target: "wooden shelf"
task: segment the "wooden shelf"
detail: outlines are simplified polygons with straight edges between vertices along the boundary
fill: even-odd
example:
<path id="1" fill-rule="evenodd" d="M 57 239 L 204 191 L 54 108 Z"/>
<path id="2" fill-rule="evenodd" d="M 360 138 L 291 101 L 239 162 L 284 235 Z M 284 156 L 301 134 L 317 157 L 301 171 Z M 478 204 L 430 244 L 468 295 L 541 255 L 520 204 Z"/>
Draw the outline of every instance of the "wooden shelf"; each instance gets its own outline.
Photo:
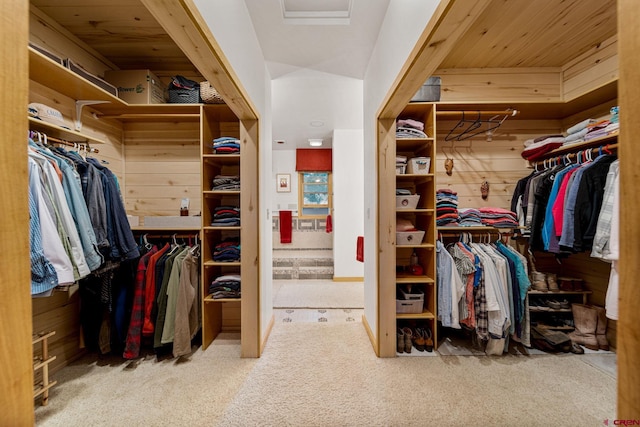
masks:
<path id="1" fill-rule="evenodd" d="M 205 231 L 218 231 L 237 230 L 241 230 L 241 226 L 231 226 L 227 227 L 221 226 L 215 227 L 217 226 L 207 226 L 202 228 Z"/>
<path id="2" fill-rule="evenodd" d="M 104 118 L 112 118 L 122 120 L 134 120 L 138 121 L 142 118 L 152 118 L 156 121 L 166 118 L 170 121 L 174 121 L 171 116 L 185 118 L 191 121 L 192 118 L 200 119 L 201 104 L 128 104 L 123 101 L 123 105 L 106 104 L 101 107 L 99 117 Z"/>
<path id="3" fill-rule="evenodd" d="M 135 232 L 153 232 L 157 231 L 166 232 L 196 232 L 196 233 L 200 231 L 200 227 L 152 227 L 138 226 L 134 226 L 130 229 Z"/>
<path id="4" fill-rule="evenodd" d="M 39 131 L 44 133 L 48 136 L 65 140 L 69 142 L 90 143 L 94 143 L 105 144 L 105 141 L 99 138 L 94 137 L 69 129 L 64 128 L 32 117 L 28 117 L 29 127 L 30 130 Z"/>
<path id="5" fill-rule="evenodd" d="M 215 266 L 234 267 L 239 267 L 241 266 L 241 262 L 218 262 L 210 260 L 203 262 L 203 265 L 208 267 L 211 266 Z"/>
<path id="6" fill-rule="evenodd" d="M 571 326 L 558 326 L 542 325 L 538 325 L 537 328 L 551 330 L 569 331 L 573 331 L 575 328 Z"/>
<path id="7" fill-rule="evenodd" d="M 435 317 L 433 313 L 428 310 L 425 310 L 421 313 L 414 314 L 402 313 L 398 313 L 397 312 L 396 317 L 398 320 L 403 319 L 435 319 Z"/>
<path id="8" fill-rule="evenodd" d="M 428 182 L 433 180 L 434 178 L 434 174 L 430 173 L 431 174 L 396 174 L 396 180 L 399 181 L 419 181 Z"/>
<path id="9" fill-rule="evenodd" d="M 535 312 L 538 313 L 570 313 L 573 311 L 570 309 L 550 309 L 552 308 L 546 309 L 541 309 L 534 307 L 529 307 L 529 311 L 533 313 Z"/>
<path id="10" fill-rule="evenodd" d="M 124 101 L 81 77 L 77 74 L 50 59 L 44 55 L 29 47 L 29 75 L 30 79 L 55 90 L 75 100 L 93 100 L 106 101 L 122 107 L 127 105 Z M 102 111 L 101 104 L 92 106 L 92 108 Z"/>
<path id="11" fill-rule="evenodd" d="M 205 303 L 222 303 L 237 302 L 241 302 L 241 298 L 230 298 L 214 299 L 211 295 L 211 294 L 204 298 Z"/>
<path id="12" fill-rule="evenodd" d="M 404 138 L 400 139 L 396 139 L 396 153 L 409 152 L 415 152 L 420 150 L 425 147 L 425 144 L 434 142 L 434 138 Z"/>
<path id="13" fill-rule="evenodd" d="M 437 231 L 454 232 L 458 232 L 481 231 L 487 231 L 502 232 L 506 230 L 512 230 L 515 228 L 498 228 L 490 226 L 471 226 L 467 227 L 463 226 L 438 226 Z"/>
<path id="14" fill-rule="evenodd" d="M 547 153 L 541 158 L 536 160 L 536 162 L 545 159 L 551 158 L 562 155 L 570 153 L 574 153 L 585 149 L 596 148 L 604 145 L 616 143 L 618 138 L 618 132 L 598 138 L 596 138 L 586 141 L 560 147 Z"/>
<path id="15" fill-rule="evenodd" d="M 203 159 L 206 164 L 217 165 L 239 165 L 241 156 L 238 154 L 203 154 Z"/>
<path id="16" fill-rule="evenodd" d="M 527 292 L 530 295 L 563 295 L 561 294 L 570 295 L 581 295 L 590 294 L 593 292 L 589 291 L 560 291 L 562 290 L 554 291 L 545 291 L 531 290 Z"/>
<path id="17" fill-rule="evenodd" d="M 203 191 L 204 198 L 205 197 L 212 197 L 218 195 L 239 195 L 242 193 L 239 191 L 230 191 L 228 190 L 220 191 L 206 190 L 208 191 Z"/>
<path id="18" fill-rule="evenodd" d="M 34 371 L 41 368 L 46 365 L 47 365 L 56 359 L 56 356 L 51 356 L 44 360 L 40 359 L 36 359 L 38 360 L 34 361 L 34 365 L 33 367 Z"/>
<path id="19" fill-rule="evenodd" d="M 400 275 L 396 277 L 396 284 L 432 284 L 435 282 L 433 278 L 427 276 L 411 275 Z"/>
<path id="20" fill-rule="evenodd" d="M 420 243 L 422 244 L 412 245 L 396 245 L 396 248 L 400 249 L 405 248 L 422 248 L 431 249 L 435 248 L 435 245 L 430 243 Z"/>
<path id="21" fill-rule="evenodd" d="M 409 213 L 422 214 L 433 215 L 435 211 L 435 209 L 428 209 L 420 208 L 410 209 L 406 209 L 396 208 L 396 213 Z"/>

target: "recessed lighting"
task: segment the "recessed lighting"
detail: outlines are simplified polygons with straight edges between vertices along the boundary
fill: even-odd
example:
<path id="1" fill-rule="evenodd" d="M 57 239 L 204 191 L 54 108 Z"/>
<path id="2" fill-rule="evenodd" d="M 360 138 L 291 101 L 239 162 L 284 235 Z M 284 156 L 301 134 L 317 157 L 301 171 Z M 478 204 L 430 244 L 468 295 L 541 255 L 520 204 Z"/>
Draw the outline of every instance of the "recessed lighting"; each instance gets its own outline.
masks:
<path id="1" fill-rule="evenodd" d="M 317 147 L 322 146 L 323 142 L 323 140 L 321 139 L 308 139 L 310 146 Z"/>
<path id="2" fill-rule="evenodd" d="M 276 140 L 274 141 L 278 144 L 283 144 L 286 142 L 283 140 Z"/>
<path id="3" fill-rule="evenodd" d="M 320 127 L 324 126 L 324 122 L 319 120 L 313 120 L 315 121 L 311 121 L 310 124 L 313 127 Z"/>

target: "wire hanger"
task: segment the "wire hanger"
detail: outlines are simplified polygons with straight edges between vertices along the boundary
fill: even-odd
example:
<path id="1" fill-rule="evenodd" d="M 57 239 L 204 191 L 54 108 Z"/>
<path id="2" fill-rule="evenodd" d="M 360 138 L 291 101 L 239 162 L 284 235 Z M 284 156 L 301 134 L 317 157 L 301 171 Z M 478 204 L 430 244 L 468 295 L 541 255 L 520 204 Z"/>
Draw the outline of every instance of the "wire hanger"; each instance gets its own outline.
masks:
<path id="1" fill-rule="evenodd" d="M 465 118 L 465 111 L 462 111 L 462 117 L 454 127 L 449 132 L 445 138 L 445 141 L 449 141 L 453 140 L 462 141 L 483 133 L 490 132 L 500 127 L 507 118 L 515 116 L 518 112 L 516 109 L 508 109 L 503 112 L 483 112 L 486 114 L 495 114 L 488 119 L 482 119 L 483 111 L 477 111 L 477 118 L 473 120 Z M 455 132 L 463 128 L 465 128 L 458 133 Z M 486 124 L 486 129 L 482 126 Z"/>

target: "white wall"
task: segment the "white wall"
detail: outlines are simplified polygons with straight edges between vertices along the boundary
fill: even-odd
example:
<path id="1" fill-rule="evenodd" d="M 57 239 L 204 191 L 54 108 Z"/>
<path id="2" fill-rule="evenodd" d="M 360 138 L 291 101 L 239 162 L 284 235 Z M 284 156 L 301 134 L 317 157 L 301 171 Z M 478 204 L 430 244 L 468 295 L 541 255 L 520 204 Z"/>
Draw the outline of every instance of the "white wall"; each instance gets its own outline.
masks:
<path id="1" fill-rule="evenodd" d="M 266 187 L 271 181 L 271 155 L 270 144 L 272 139 L 271 86 L 271 79 L 245 3 L 237 0 L 193 0 L 196 5 L 231 66 L 258 112 L 260 119 L 259 139 L 260 143 L 259 174 L 261 184 L 259 201 L 260 205 L 260 279 L 261 337 L 265 334 L 273 315 L 272 304 L 272 263 L 271 244 L 272 240 L 270 207 L 272 194 Z"/>
<path id="2" fill-rule="evenodd" d="M 377 313 L 378 309 L 377 270 L 376 262 L 377 258 L 377 150 L 376 143 L 377 125 L 376 114 L 381 104 L 437 6 L 439 0 L 391 0 L 366 72 L 364 82 L 364 195 L 365 274 L 365 316 L 377 340 Z"/>
<path id="3" fill-rule="evenodd" d="M 364 264 L 356 260 L 356 246 L 357 236 L 364 236 L 364 227 L 362 219 L 364 215 L 364 167 L 363 148 L 364 142 L 362 129 L 350 130 L 334 130 L 333 139 L 333 201 L 334 211 L 332 217 L 334 241 L 333 245 L 334 259 L 334 277 L 341 278 L 364 277 Z"/>
<path id="4" fill-rule="evenodd" d="M 273 193 L 271 208 L 276 216 L 279 210 L 292 210 L 295 216 L 297 215 L 298 195 L 298 183 L 297 172 L 295 171 L 296 159 L 296 150 L 274 150 L 272 153 L 272 175 L 269 181 L 269 192 Z M 278 193 L 276 190 L 277 186 L 276 179 L 276 174 L 289 174 L 291 179 L 291 192 L 286 192 Z"/>

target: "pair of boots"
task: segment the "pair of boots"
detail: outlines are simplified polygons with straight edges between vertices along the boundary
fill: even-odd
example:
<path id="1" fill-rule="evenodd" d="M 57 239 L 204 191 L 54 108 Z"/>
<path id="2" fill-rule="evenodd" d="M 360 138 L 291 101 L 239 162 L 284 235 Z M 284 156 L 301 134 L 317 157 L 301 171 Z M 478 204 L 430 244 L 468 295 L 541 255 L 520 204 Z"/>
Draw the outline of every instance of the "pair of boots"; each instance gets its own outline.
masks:
<path id="1" fill-rule="evenodd" d="M 585 347 L 592 350 L 609 350 L 609 344 L 606 336 L 607 320 L 605 309 L 601 307 L 593 306 L 589 306 L 581 304 L 572 304 L 572 309 L 574 320 L 575 330 L 568 334 L 572 341 Z"/>

